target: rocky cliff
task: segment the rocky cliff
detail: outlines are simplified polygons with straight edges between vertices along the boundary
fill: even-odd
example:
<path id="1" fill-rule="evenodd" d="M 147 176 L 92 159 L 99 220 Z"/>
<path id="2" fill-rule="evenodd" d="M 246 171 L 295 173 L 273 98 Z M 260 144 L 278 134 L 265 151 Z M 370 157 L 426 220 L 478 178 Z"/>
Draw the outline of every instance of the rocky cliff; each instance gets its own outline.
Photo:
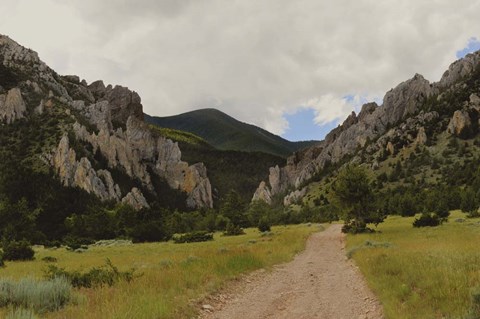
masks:
<path id="1" fill-rule="evenodd" d="M 153 132 L 143 120 L 143 109 L 140 97 L 137 93 L 121 86 L 104 85 L 103 81 L 97 81 L 90 84 L 76 76 L 60 76 L 39 59 L 37 53 L 23 47 L 6 36 L 0 36 L 0 115 L 0 123 L 9 124 L 24 118 L 28 121 L 29 116 L 50 112 L 52 116 L 60 116 L 67 119 L 57 124 L 64 133 L 56 148 L 41 157 L 47 158 L 65 187 L 79 187 L 97 196 L 101 199 L 127 203 L 138 209 L 150 206 L 139 188 L 133 188 L 127 193 L 122 193 L 110 170 L 114 168 L 125 172 L 131 179 L 140 181 L 143 190 L 152 193 L 161 191 L 153 185 L 153 179 L 163 178 L 170 187 L 186 193 L 188 207 L 195 208 L 213 206 L 211 186 L 205 166 L 201 163 L 191 165 L 181 160 L 181 152 L 177 144 Z M 106 167 L 94 168 L 90 156 L 80 156 L 70 144 L 81 144 L 93 151 L 89 154 L 100 153 L 106 160 Z"/>
<path id="2" fill-rule="evenodd" d="M 287 166 L 270 168 L 269 181 L 261 183 L 253 196 L 253 200 L 264 200 L 270 204 L 274 196 L 286 196 L 283 203 L 288 204 L 305 192 L 299 190 L 317 174 L 321 174 L 326 167 L 332 164 L 339 164 L 346 161 L 362 162 L 358 155 L 358 150 L 364 150 L 366 154 L 373 154 L 372 166 L 376 166 L 384 153 L 393 154 L 405 145 L 413 143 L 422 145 L 428 142 L 428 138 L 425 128 L 431 126 L 439 121 L 439 113 L 426 107 L 432 98 L 439 103 L 467 85 L 461 82 L 478 70 L 480 63 L 480 52 L 475 52 L 452 64 L 444 74 L 439 82 L 430 83 L 422 76 L 417 74 L 412 78 L 400 84 L 385 94 L 383 104 L 379 106 L 375 103 L 368 103 L 364 105 L 358 115 L 354 112 L 339 126 L 331 131 L 321 143 L 308 149 L 295 153 L 287 159 Z M 473 94 L 460 110 L 456 110 L 448 126 L 448 132 L 457 136 L 468 134 L 472 128 L 478 126 L 477 122 L 480 100 L 477 95 Z"/>

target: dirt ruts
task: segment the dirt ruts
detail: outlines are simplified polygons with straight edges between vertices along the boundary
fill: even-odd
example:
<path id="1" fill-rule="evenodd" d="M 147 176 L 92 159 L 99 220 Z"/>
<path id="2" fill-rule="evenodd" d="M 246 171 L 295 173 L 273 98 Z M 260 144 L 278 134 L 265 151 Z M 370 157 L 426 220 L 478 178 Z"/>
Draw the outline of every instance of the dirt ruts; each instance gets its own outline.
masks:
<path id="1" fill-rule="evenodd" d="M 317 318 L 326 319 L 330 318 L 335 319 L 376 319 L 383 318 L 382 307 L 373 294 L 368 288 L 360 272 L 353 262 L 346 258 L 344 249 L 346 240 L 341 232 L 341 225 L 332 225 L 325 231 L 313 234 L 308 240 L 305 251 L 296 256 L 294 260 L 275 268 L 272 272 L 258 272 L 246 277 L 234 285 L 233 293 L 224 292 L 203 303 L 200 318 L 205 319 L 233 319 L 237 318 L 246 319 L 262 318 L 283 319 L 312 319 Z"/>

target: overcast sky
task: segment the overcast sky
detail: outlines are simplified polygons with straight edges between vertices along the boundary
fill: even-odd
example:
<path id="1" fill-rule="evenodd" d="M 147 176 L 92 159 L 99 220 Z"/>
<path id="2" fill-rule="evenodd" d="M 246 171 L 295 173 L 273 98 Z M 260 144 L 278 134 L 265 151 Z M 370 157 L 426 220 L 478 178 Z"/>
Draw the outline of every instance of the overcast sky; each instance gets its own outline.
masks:
<path id="1" fill-rule="evenodd" d="M 76 74 L 90 82 L 101 79 L 106 83 L 125 85 L 141 94 L 145 112 L 157 116 L 172 115 L 199 108 L 215 107 L 243 121 L 255 124 L 291 139 L 321 138 L 327 129 L 335 126 L 366 101 L 381 101 L 386 91 L 419 72 L 431 81 L 437 81 L 460 50 L 477 48 L 480 35 L 480 0 L 394 0 L 295 0 L 136 0 L 1 0 L 0 32 L 39 53 L 41 59 L 61 74 Z"/>

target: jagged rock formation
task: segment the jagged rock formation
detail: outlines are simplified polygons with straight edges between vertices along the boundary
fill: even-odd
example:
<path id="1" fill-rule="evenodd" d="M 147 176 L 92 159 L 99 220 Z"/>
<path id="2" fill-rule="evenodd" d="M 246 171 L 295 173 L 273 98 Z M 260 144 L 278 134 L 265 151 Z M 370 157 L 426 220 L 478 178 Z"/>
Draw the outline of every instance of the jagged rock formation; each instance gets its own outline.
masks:
<path id="1" fill-rule="evenodd" d="M 131 115 L 127 121 L 126 130 L 119 128 L 112 135 L 104 126 L 98 133 L 89 133 L 86 128 L 78 123 L 74 124 L 73 128 L 77 138 L 91 144 L 95 153 L 98 149 L 107 160 L 110 167 L 121 167 L 131 178 L 138 178 L 149 190 L 153 191 L 153 185 L 149 169 L 166 180 L 171 188 L 182 190 L 188 194 L 187 203 L 188 207 L 213 207 L 211 186 L 204 165 L 200 163 L 189 166 L 186 162 L 181 161 L 181 152 L 177 144 L 163 137 L 154 138 L 146 124 Z M 99 123 L 106 123 L 102 119 Z"/>
<path id="2" fill-rule="evenodd" d="M 287 159 L 287 165 L 281 168 L 277 166 L 270 169 L 269 186 L 262 182 L 255 193 L 253 200 L 262 199 L 271 202 L 267 199 L 279 194 L 286 195 L 285 203 L 289 203 L 289 198 L 295 197 L 295 190 L 291 195 L 285 193 L 290 188 L 299 189 L 317 173 L 332 163 L 338 163 L 349 156 L 354 156 L 357 150 L 365 148 L 368 154 L 381 153 L 381 149 L 391 154 L 397 151 L 396 147 L 402 147 L 403 143 L 409 143 L 426 144 L 428 137 L 425 129 L 440 116 L 436 111 L 424 112 L 420 108 L 429 98 L 438 95 L 438 99 L 442 99 L 442 93 L 451 89 L 458 82 L 473 72 L 480 65 L 480 52 L 476 52 L 452 64 L 444 74 L 439 82 L 431 84 L 419 74 L 393 88 L 385 95 L 383 105 L 379 106 L 375 103 L 368 103 L 363 106 L 358 116 L 354 112 L 339 126 L 331 131 L 322 142 L 315 146 L 301 152 L 296 152 Z M 468 129 L 471 123 L 468 111 L 456 111 L 448 130 L 457 135 Z M 470 111 L 476 105 L 480 109 L 480 98 L 474 94 L 470 99 Z M 262 196 L 268 192 L 270 197 Z M 358 162 L 360 159 L 352 159 Z"/>
<path id="3" fill-rule="evenodd" d="M 148 208 L 150 207 L 145 198 L 141 192 L 138 188 L 132 188 L 132 191 L 127 194 L 122 200 L 122 203 L 132 206 L 134 209 L 139 210 L 143 208 Z"/>
<path id="4" fill-rule="evenodd" d="M 418 145 L 425 145 L 427 142 L 428 138 L 425 131 L 424 127 L 420 127 L 418 131 L 417 136 L 415 142 Z"/>
<path id="5" fill-rule="evenodd" d="M 272 204 L 272 200 L 270 191 L 264 181 L 262 181 L 256 191 L 253 197 L 252 201 L 256 201 L 260 200 L 265 202 L 268 204 Z"/>
<path id="6" fill-rule="evenodd" d="M 83 189 L 90 193 L 94 194 L 103 200 L 120 200 L 121 193 L 118 185 L 114 184 L 110 171 L 104 170 L 94 171 L 90 162 L 86 157 L 82 157 L 78 162 L 76 159 L 76 153 L 69 145 L 69 139 L 65 134 L 62 138 L 52 159 L 52 164 L 64 186 L 71 187 L 78 187 Z"/>
<path id="7" fill-rule="evenodd" d="M 92 159 L 84 156 L 79 159 L 66 134 L 59 142 L 52 155 L 45 154 L 44 158 L 51 158 L 51 162 L 64 186 L 79 187 L 105 200 L 123 201 L 137 208 L 149 206 L 139 188 L 133 190 L 127 194 L 121 194 L 120 188 L 113 179 L 109 169 L 117 168 L 123 171 L 130 177 L 141 181 L 143 191 L 157 192 L 152 182 L 152 178 L 163 178 L 172 188 L 187 192 L 187 205 L 192 208 L 213 206 L 212 193 L 205 166 L 200 163 L 191 165 L 181 160 L 181 152 L 177 143 L 154 134 L 143 121 L 143 109 L 139 95 L 125 87 L 108 85 L 98 81 L 88 84 L 75 75 L 60 76 L 39 59 L 37 53 L 21 46 L 6 36 L 0 35 L 0 75 L 3 87 L 0 87 L 0 121 L 9 124 L 19 119 L 35 114 L 42 114 L 56 107 L 63 108 L 63 112 L 72 119 L 74 124 L 63 124 L 63 132 L 73 132 L 77 140 L 91 145 L 94 155 L 98 151 L 106 158 L 108 167 L 96 170 L 92 167 Z"/>
<path id="8" fill-rule="evenodd" d="M 283 203 L 284 206 L 288 206 L 292 204 L 296 203 L 304 197 L 307 192 L 307 188 L 305 187 L 304 189 L 298 190 L 292 192 L 284 198 Z"/>
<path id="9" fill-rule="evenodd" d="M 449 123 L 447 130 L 447 132 L 454 135 L 459 136 L 466 133 L 470 128 L 472 124 L 469 114 L 466 110 L 458 110 L 456 111 L 455 111 L 452 118 Z"/>
<path id="10" fill-rule="evenodd" d="M 22 97 L 21 92 L 19 88 L 11 88 L 7 94 L 0 94 L 0 122 L 3 122 L 7 124 L 13 123 L 14 121 L 19 119 L 24 118 L 24 114 L 26 111 L 26 105 Z"/>

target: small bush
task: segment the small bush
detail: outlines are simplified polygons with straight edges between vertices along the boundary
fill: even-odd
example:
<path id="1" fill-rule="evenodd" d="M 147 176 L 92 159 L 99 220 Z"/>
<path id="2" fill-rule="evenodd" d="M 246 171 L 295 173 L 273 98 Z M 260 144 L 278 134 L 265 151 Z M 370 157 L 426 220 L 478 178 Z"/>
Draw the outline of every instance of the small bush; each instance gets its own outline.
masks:
<path id="1" fill-rule="evenodd" d="M 236 236 L 245 234 L 244 230 L 239 226 L 237 225 L 232 224 L 234 223 L 229 222 L 227 225 L 225 232 L 222 234 L 225 236 Z"/>
<path id="2" fill-rule="evenodd" d="M 16 308 L 18 309 L 12 310 L 10 311 L 6 318 L 7 319 L 36 319 L 38 318 L 34 313 L 32 310 L 28 309 L 20 308 Z"/>
<path id="3" fill-rule="evenodd" d="M 159 264 L 161 268 L 168 269 L 168 268 L 172 268 L 174 265 L 174 263 L 170 260 L 166 259 L 162 259 L 164 260 L 161 260 Z"/>
<path id="4" fill-rule="evenodd" d="M 194 231 L 196 232 L 192 232 L 184 234 L 179 236 L 175 236 L 173 239 L 175 243 L 184 243 L 199 242 L 203 242 L 213 240 L 213 234 L 206 231 Z"/>
<path id="5" fill-rule="evenodd" d="M 43 257 L 42 260 L 43 261 L 49 263 L 53 263 L 58 261 L 57 258 L 50 256 L 45 256 L 47 257 Z"/>
<path id="6" fill-rule="evenodd" d="M 438 215 L 434 213 L 423 213 L 419 218 L 415 219 L 413 223 L 413 227 L 433 227 L 438 226 L 442 223 L 442 219 L 438 217 Z"/>
<path id="7" fill-rule="evenodd" d="M 471 294 L 471 305 L 469 313 L 467 317 L 467 319 L 475 319 L 480 318 L 480 288 L 476 288 L 472 289 Z"/>
<path id="8" fill-rule="evenodd" d="M 352 221 L 348 223 L 347 222 L 343 225 L 341 231 L 344 233 L 356 234 L 361 233 L 373 233 L 376 231 L 368 227 L 367 228 L 365 224 L 361 224 L 357 226 L 355 222 L 353 221 Z"/>
<path id="9" fill-rule="evenodd" d="M 10 305 L 36 310 L 38 312 L 55 311 L 61 308 L 70 301 L 72 288 L 69 282 L 64 277 L 60 277 L 45 281 L 37 281 L 30 278 L 26 278 L 16 282 L 9 279 L 0 279 L 0 306 L 4 307 Z"/>
<path id="10" fill-rule="evenodd" d="M 4 258 L 3 251 L 0 251 L 0 267 L 4 267 Z"/>
<path id="11" fill-rule="evenodd" d="M 467 217 L 470 218 L 476 218 L 480 217 L 480 212 L 477 210 L 472 210 L 473 211 L 469 211 L 467 214 Z"/>
<path id="12" fill-rule="evenodd" d="M 13 241 L 7 243 L 3 245 L 3 258 L 5 261 L 28 260 L 33 260 L 35 252 L 27 241 Z"/>
<path id="13" fill-rule="evenodd" d="M 57 278 L 65 278 L 75 287 L 82 287 L 89 288 L 106 285 L 111 286 L 122 280 L 129 282 L 135 278 L 134 272 L 136 270 L 133 268 L 128 271 L 120 272 L 117 267 L 116 268 L 108 258 L 106 264 L 101 267 L 94 267 L 84 274 L 77 271 L 70 272 L 65 270 L 64 268 L 60 268 L 54 265 L 49 265 L 45 273 L 45 277 L 50 279 Z"/>
<path id="14" fill-rule="evenodd" d="M 259 231 L 263 232 L 267 232 L 271 230 L 271 226 L 270 223 L 267 218 L 263 217 L 259 220 L 259 222 L 258 227 Z"/>

